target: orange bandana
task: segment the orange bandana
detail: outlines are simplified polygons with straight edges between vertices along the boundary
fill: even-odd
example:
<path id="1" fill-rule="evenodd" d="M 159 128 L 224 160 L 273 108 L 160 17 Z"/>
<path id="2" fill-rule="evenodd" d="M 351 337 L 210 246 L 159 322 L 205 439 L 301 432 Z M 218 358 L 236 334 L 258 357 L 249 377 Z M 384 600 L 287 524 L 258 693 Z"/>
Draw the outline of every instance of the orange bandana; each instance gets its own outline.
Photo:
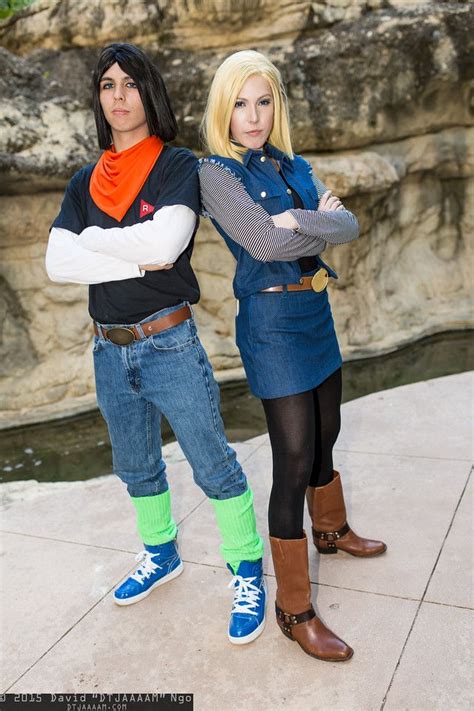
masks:
<path id="1" fill-rule="evenodd" d="M 131 147 L 120 152 L 105 150 L 94 168 L 90 182 L 90 194 L 95 204 L 104 212 L 120 222 L 123 218 L 139 193 L 163 148 L 163 141 L 155 136 L 149 136 Z"/>

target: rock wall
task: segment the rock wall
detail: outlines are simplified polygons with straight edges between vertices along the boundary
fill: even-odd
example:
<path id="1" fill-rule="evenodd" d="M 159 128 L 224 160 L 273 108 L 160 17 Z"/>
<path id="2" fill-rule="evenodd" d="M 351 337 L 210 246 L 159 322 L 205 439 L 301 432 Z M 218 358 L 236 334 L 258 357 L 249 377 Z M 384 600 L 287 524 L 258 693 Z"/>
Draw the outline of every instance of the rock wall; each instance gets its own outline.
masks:
<path id="1" fill-rule="evenodd" d="M 467 208 L 473 189 L 472 64 L 473 11 L 469 3 L 431 3 L 341 0 L 314 3 L 261 0 L 255 3 L 213 0 L 164 2 L 121 0 L 63 2 L 37 0 L 30 8 L 0 24 L 0 93 L 5 99 L 0 110 L 0 326 L 0 427 L 79 412 L 94 405 L 86 287 L 49 283 L 43 265 L 48 228 L 58 210 L 64 185 L 75 170 L 98 156 L 88 91 L 97 48 L 115 39 L 137 42 L 153 55 L 164 74 L 181 127 L 180 143 L 199 151 L 198 128 L 212 74 L 222 59 L 235 49 L 249 46 L 266 52 L 283 70 L 290 99 L 295 148 L 313 162 L 314 169 L 359 217 L 362 238 L 351 245 L 327 250 L 326 257 L 341 276 L 331 287 L 332 305 L 345 357 L 355 358 L 384 352 L 428 333 L 471 325 L 468 235 L 472 235 L 472 215 Z M 193 261 L 202 287 L 202 300 L 196 311 L 204 342 L 221 379 L 243 375 L 233 337 L 235 305 L 231 289 L 233 258 L 209 223 L 202 220 Z"/>

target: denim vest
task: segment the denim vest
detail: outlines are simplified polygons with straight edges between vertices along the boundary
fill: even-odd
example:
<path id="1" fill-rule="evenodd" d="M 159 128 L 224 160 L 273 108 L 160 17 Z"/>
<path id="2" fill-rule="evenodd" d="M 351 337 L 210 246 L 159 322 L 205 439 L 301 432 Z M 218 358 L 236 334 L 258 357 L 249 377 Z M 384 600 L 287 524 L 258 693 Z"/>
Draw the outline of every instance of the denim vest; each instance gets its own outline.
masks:
<path id="1" fill-rule="evenodd" d="M 271 215 L 279 214 L 294 207 L 292 194 L 283 180 L 277 179 L 274 167 L 267 156 L 269 155 L 280 162 L 280 169 L 286 181 L 300 196 L 305 209 L 316 210 L 319 200 L 316 188 L 311 177 L 312 169 L 309 163 L 297 154 L 292 161 L 286 154 L 266 143 L 265 153 L 261 150 L 247 150 L 242 163 L 234 159 L 215 155 L 201 159 L 199 163 L 210 162 L 215 163 L 227 170 L 242 182 L 251 198 L 260 205 Z M 235 276 L 233 282 L 234 293 L 237 299 L 241 299 L 268 287 L 293 283 L 298 283 L 301 276 L 301 270 L 297 261 L 281 261 L 263 262 L 255 259 L 229 236 L 225 232 L 210 214 L 204 211 L 204 216 L 209 217 L 217 230 L 221 235 L 237 261 Z M 337 274 L 316 255 L 318 264 L 325 267 L 333 278 L 337 278 Z"/>

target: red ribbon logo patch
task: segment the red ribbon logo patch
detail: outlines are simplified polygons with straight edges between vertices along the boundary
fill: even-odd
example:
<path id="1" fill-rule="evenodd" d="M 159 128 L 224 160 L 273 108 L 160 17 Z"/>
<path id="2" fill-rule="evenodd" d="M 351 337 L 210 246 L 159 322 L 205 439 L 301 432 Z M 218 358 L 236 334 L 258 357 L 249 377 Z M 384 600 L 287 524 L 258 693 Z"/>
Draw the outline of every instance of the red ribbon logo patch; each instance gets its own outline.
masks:
<path id="1" fill-rule="evenodd" d="M 147 202 L 142 199 L 140 203 L 140 218 L 153 213 L 155 208 L 154 207 L 154 206 Z"/>

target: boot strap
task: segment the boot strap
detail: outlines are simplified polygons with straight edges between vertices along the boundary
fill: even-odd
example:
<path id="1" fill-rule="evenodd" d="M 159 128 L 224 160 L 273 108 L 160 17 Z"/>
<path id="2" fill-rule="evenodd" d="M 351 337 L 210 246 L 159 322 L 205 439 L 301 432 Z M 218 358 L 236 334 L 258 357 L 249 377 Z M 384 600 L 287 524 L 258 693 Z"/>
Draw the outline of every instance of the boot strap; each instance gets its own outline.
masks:
<path id="1" fill-rule="evenodd" d="M 351 529 L 347 522 L 337 531 L 328 532 L 318 531 L 313 528 L 313 533 L 314 537 L 320 540 L 331 542 L 332 541 L 336 541 L 341 538 L 348 533 Z"/>
<path id="2" fill-rule="evenodd" d="M 275 604 L 275 608 L 278 619 L 282 622 L 282 626 L 285 631 L 291 633 L 291 629 L 294 625 L 302 623 L 308 621 L 316 616 L 316 614 L 312 606 L 310 609 L 302 613 L 296 615 L 284 612 Z"/>

